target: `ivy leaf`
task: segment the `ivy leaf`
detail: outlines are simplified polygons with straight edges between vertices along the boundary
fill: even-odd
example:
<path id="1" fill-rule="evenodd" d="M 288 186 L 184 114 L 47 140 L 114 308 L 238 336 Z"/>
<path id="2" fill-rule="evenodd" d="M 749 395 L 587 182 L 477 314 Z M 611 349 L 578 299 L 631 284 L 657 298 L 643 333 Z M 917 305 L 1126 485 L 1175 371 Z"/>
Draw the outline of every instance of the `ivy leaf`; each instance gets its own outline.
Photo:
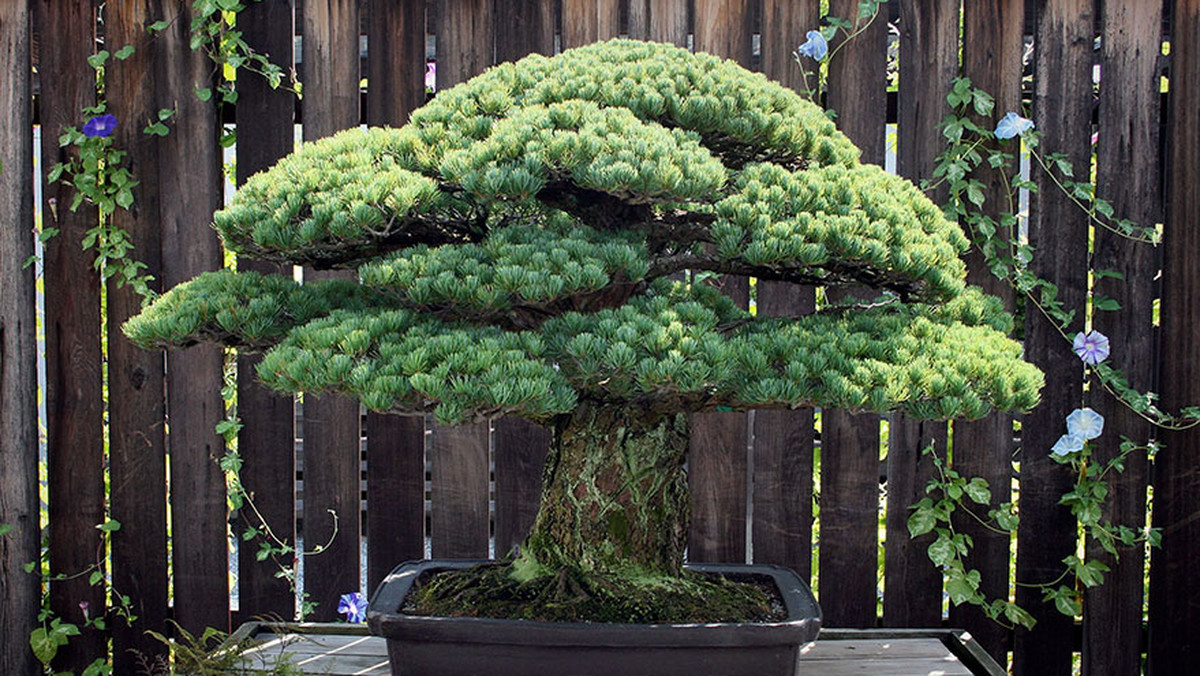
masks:
<path id="1" fill-rule="evenodd" d="M 981 505 L 989 503 L 991 499 L 991 494 L 986 480 L 979 477 L 975 477 L 964 487 L 967 495 L 974 502 Z"/>
<path id="2" fill-rule="evenodd" d="M 116 59 L 121 60 L 125 60 L 131 56 L 135 51 L 135 47 L 132 45 L 126 45 L 120 49 L 113 55 Z"/>
<path id="3" fill-rule="evenodd" d="M 918 509 L 909 518 L 907 522 L 907 526 L 911 536 L 914 538 L 932 531 L 936 525 L 937 521 L 931 509 Z"/>

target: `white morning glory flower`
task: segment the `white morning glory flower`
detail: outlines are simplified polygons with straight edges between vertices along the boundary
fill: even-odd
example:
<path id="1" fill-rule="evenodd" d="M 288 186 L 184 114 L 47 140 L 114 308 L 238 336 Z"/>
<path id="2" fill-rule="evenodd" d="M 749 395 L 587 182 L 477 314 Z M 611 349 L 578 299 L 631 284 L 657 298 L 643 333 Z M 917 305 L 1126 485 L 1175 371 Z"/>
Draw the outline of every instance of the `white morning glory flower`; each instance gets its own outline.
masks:
<path id="1" fill-rule="evenodd" d="M 828 55 L 828 43 L 824 36 L 818 31 L 813 30 L 806 33 L 807 41 L 798 47 L 797 51 L 799 54 L 807 56 L 817 61 L 822 61 Z"/>
<path id="2" fill-rule="evenodd" d="M 995 136 L 999 139 L 1010 139 L 1023 134 L 1033 128 L 1033 124 L 1032 120 L 1022 117 L 1014 112 L 1008 112 L 1000 121 L 995 130 Z"/>
<path id="3" fill-rule="evenodd" d="M 1102 415 L 1089 408 L 1075 409 L 1066 419 L 1068 430 L 1068 434 L 1079 437 L 1084 440 L 1094 439 L 1102 434 L 1104 423 L 1104 419 Z"/>
<path id="4" fill-rule="evenodd" d="M 1053 454 L 1062 456 L 1081 451 L 1085 441 L 1081 438 L 1071 434 L 1065 434 L 1053 445 L 1051 450 Z"/>

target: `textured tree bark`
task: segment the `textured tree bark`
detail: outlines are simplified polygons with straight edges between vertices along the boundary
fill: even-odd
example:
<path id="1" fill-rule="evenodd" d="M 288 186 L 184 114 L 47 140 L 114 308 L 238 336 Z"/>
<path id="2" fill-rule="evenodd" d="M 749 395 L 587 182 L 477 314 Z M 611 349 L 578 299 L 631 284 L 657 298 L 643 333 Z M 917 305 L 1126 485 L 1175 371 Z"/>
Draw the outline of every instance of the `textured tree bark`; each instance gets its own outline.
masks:
<path id="1" fill-rule="evenodd" d="M 687 415 L 662 415 L 634 407 L 621 408 L 585 404 L 559 422 L 547 461 L 541 507 L 523 552 L 551 569 L 573 568 L 588 572 L 613 572 L 638 567 L 656 574 L 679 575 L 688 534 L 689 500 L 684 462 L 688 447 Z"/>

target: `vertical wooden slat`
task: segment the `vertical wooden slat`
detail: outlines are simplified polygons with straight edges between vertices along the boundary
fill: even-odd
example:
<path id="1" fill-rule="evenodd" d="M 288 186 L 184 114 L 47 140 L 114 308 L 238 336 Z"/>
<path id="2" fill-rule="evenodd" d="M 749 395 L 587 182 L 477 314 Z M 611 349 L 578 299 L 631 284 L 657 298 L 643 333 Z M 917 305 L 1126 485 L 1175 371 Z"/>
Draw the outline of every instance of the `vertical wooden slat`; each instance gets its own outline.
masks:
<path id="1" fill-rule="evenodd" d="M 1198 0 L 1175 0 L 1172 19 L 1168 138 L 1168 197 L 1164 241 L 1162 300 L 1162 336 L 1160 346 L 1160 380 L 1162 406 L 1171 412 L 1200 402 L 1200 308 L 1196 301 L 1200 289 L 1200 266 L 1196 265 L 1195 253 L 1200 247 L 1200 197 L 1194 184 L 1200 173 L 1200 10 Z M 1162 530 L 1162 548 L 1152 554 L 1151 580 L 1149 673 L 1159 676 L 1190 673 L 1200 661 L 1200 639 L 1194 630 L 1200 626 L 1200 587 L 1194 572 L 1200 553 L 1200 430 L 1162 433 L 1165 449 L 1155 457 L 1153 523 Z"/>
<path id="2" fill-rule="evenodd" d="M 822 411 L 820 546 L 820 571 L 837 571 L 819 576 L 819 590 L 829 626 L 872 627 L 877 621 L 877 573 L 879 506 L 879 416 L 871 414 L 853 414 L 840 410 L 827 409 Z M 840 51 L 830 65 L 827 105 L 836 112 L 839 128 L 863 150 L 863 161 L 880 163 L 884 159 L 886 23 L 879 21 Z M 857 15 L 857 2 L 842 0 L 831 4 L 830 14 L 853 21 Z M 858 295 L 874 296 L 870 290 L 829 290 L 830 301 L 849 301 Z M 809 82 L 814 88 L 816 64 L 805 57 L 805 66 L 814 73 Z M 783 61 L 783 55 L 776 52 L 772 60 Z"/>
<path id="3" fill-rule="evenodd" d="M 374 589 L 395 566 L 407 560 L 423 558 L 425 533 L 424 494 L 425 468 L 425 429 L 423 416 L 396 416 L 368 412 L 366 425 L 367 451 L 367 514 L 366 531 L 368 567 L 368 589 Z M 425 42 L 425 0 L 370 0 L 365 7 L 369 15 L 367 121 L 371 125 L 402 126 L 410 113 L 424 102 Z"/>
<path id="4" fill-rule="evenodd" d="M 746 518 L 748 471 L 748 422 L 746 413 L 714 412 L 692 415 L 688 462 L 688 476 L 692 502 L 692 521 L 689 535 L 688 556 L 691 561 L 730 562 L 740 563 L 746 561 Z M 747 67 L 750 63 L 750 37 L 754 29 L 750 2 L 723 3 L 700 0 L 696 4 L 696 49 L 735 60 Z M 742 308 L 749 304 L 749 281 L 746 277 L 725 276 L 715 283 Z M 705 20 L 702 33 L 700 17 Z"/>
<path id="5" fill-rule="evenodd" d="M 101 632 L 85 627 L 80 602 L 87 602 L 90 614 L 103 614 L 106 602 L 102 588 L 75 574 L 101 562 L 102 533 L 94 527 L 105 520 L 102 372 L 99 275 L 93 264 L 93 256 L 81 248 L 84 233 L 98 223 L 97 209 L 88 204 L 73 213 L 68 208 L 75 194 L 66 181 L 48 185 L 43 178 L 43 228 L 57 228 L 61 232 L 46 243 L 44 280 L 46 301 L 46 382 L 50 568 L 52 577 L 63 577 L 51 583 L 51 607 L 56 615 L 81 627 L 82 633 L 59 651 L 54 664 L 56 669 L 80 672 L 96 658 L 107 656 L 107 638 Z M 54 142 L 68 126 L 79 127 L 81 110 L 96 103 L 93 72 L 86 60 L 94 52 L 95 17 L 92 5 L 70 0 L 41 0 L 35 5 L 37 30 L 43 35 L 55 35 L 54 47 L 40 53 L 43 177 L 56 163 L 68 161 L 75 154 Z"/>
<path id="6" fill-rule="evenodd" d="M 755 3 L 750 0 L 694 0 L 694 44 L 696 52 L 706 52 L 733 60 L 745 67 L 750 68 L 752 57 L 752 36 L 755 31 L 754 20 Z"/>
<path id="7" fill-rule="evenodd" d="M 940 454 L 946 452 L 946 424 L 910 421 L 898 413 L 891 415 L 888 460 L 888 508 L 885 574 L 884 623 L 889 626 L 930 626 L 941 621 L 941 575 L 928 558 L 926 551 L 930 536 L 911 540 L 906 525 L 910 506 L 925 496 L 924 488 L 933 471 L 931 459 L 920 454 L 930 442 Z M 897 172 L 915 183 L 932 176 L 936 156 L 945 142 L 936 126 L 949 111 L 945 96 L 958 72 L 959 30 L 959 1 L 937 0 L 933 2 L 905 2 L 900 5 L 901 26 Z M 945 193 L 932 195 L 936 202 L 944 198 Z"/>
<path id="8" fill-rule="evenodd" d="M 1024 0 L 990 0 L 964 5 L 963 75 L 970 78 L 974 85 L 990 93 L 995 98 L 995 118 L 1009 111 L 1021 111 L 1021 73 L 1022 69 Z M 984 478 L 990 486 L 994 505 L 1011 499 L 1012 456 L 1015 450 L 1012 415 L 994 413 L 978 421 L 955 421 L 953 466 L 962 476 Z M 980 571 L 980 589 L 989 598 L 1006 598 L 1009 590 L 1009 559 L 1010 537 L 982 526 L 972 518 L 965 517 L 955 523 L 957 529 L 973 538 L 974 547 L 966 562 L 968 568 Z M 977 606 L 963 604 L 950 609 L 951 624 L 968 630 L 999 664 L 1007 663 L 1008 633 L 1002 626 L 986 617 Z M 1013 292 L 1008 284 L 992 275 L 981 255 L 974 247 L 967 255 L 968 282 L 1004 300 L 1009 311 L 1013 310 Z M 1008 207 L 1006 189 L 1000 176 L 986 168 L 977 178 L 985 183 L 985 213 L 996 220 Z M 986 128 L 992 124 L 990 120 L 978 119 Z"/>
<path id="9" fill-rule="evenodd" d="M 172 529 L 173 618 L 185 630 L 199 636 L 208 627 L 229 631 L 229 603 L 227 515 L 224 475 L 218 464 L 224 453 L 224 441 L 214 428 L 223 417 L 223 352 L 219 345 L 201 345 L 167 352 L 167 382 Z M 155 88 L 157 109 L 174 109 L 170 133 L 159 140 L 160 225 L 165 289 L 222 266 L 222 248 L 211 226 L 211 214 L 221 206 L 222 170 L 215 103 L 200 101 L 194 90 L 211 86 L 212 66 L 203 52 L 189 49 L 191 13 L 185 6 L 171 4 L 164 7 L 168 28 L 157 35 L 154 54 L 162 84 Z"/>
<path id="10" fill-rule="evenodd" d="M 1148 227 L 1160 220 L 1159 129 L 1159 81 L 1157 66 L 1161 40 L 1162 4 L 1129 0 L 1108 0 L 1104 4 L 1097 183 L 1097 195 L 1110 201 L 1117 213 Z M 1108 336 L 1114 348 L 1110 363 L 1123 371 L 1134 387 L 1142 391 L 1153 390 L 1154 335 L 1151 329 L 1157 256 L 1152 246 L 1129 241 L 1103 228 L 1095 228 L 1093 267 L 1120 272 L 1122 279 L 1097 278 L 1093 292 L 1114 298 L 1122 305 L 1119 312 L 1095 312 L 1092 326 Z M 1141 672 L 1142 601 L 1145 558 L 1143 548 L 1119 546 L 1117 559 L 1093 545 L 1087 556 L 1105 563 L 1111 569 L 1103 586 L 1086 590 L 1083 643 L 1083 670 L 1091 676 L 1135 676 Z M 1135 527 L 1145 523 L 1148 467 L 1144 453 L 1129 456 L 1123 474 L 1109 473 L 1110 495 L 1105 515 L 1111 522 Z M 1150 438 L 1151 427 L 1137 414 L 1098 391 L 1092 395 L 1091 406 L 1106 416 L 1105 432 L 1095 443 L 1095 457 L 1103 462 L 1118 455 L 1121 437 L 1144 441 Z"/>
<path id="11" fill-rule="evenodd" d="M 131 344 L 121 331 L 121 323 L 140 311 L 142 300 L 129 285 L 119 286 L 111 279 L 107 286 L 107 325 L 110 439 L 110 514 L 122 527 L 112 535 L 112 583 L 118 593 L 130 597 L 137 620 L 131 627 L 120 620 L 113 622 L 113 673 L 137 673 L 139 652 L 149 660 L 164 653 L 165 646 L 146 634 L 147 630 L 166 632 L 167 602 L 167 516 L 164 413 L 164 360 L 161 352 L 143 350 Z M 108 45 L 134 45 L 135 51 L 127 60 L 112 64 L 106 74 L 106 92 L 110 110 L 119 121 L 114 137 L 116 146 L 128 152 L 127 164 L 139 183 L 134 189 L 134 202 L 129 210 L 116 210 L 112 224 L 127 231 L 135 247 L 127 255 L 146 265 L 144 272 L 162 279 L 158 139 L 141 131 L 157 113 L 154 46 L 148 26 L 163 18 L 161 2 L 119 0 L 105 5 L 105 24 Z"/>
<path id="12" fill-rule="evenodd" d="M 331 395 L 304 398 L 304 479 L 303 536 L 306 551 L 329 544 L 321 553 L 305 557 L 304 587 L 309 599 L 318 604 L 312 620 L 325 621 L 334 620 L 339 597 L 360 588 L 360 438 L 358 401 L 346 397 Z M 303 60 L 305 65 L 303 139 L 307 143 L 359 124 L 359 12 L 355 0 L 309 0 L 303 7 Z M 337 278 L 354 278 L 354 273 L 305 270 L 305 281 Z M 336 534 L 330 509 L 338 516 Z"/>
<path id="13" fill-rule="evenodd" d="M 31 6 L 28 0 L 0 4 L 0 55 L 7 66 L 7 85 L 0 89 L 0 167 L 5 179 L 0 186 L 0 289 L 0 375 L 0 513 L 0 523 L 12 528 L 0 538 L 0 643 L 0 672 L 17 676 L 33 676 L 41 671 L 28 646 L 40 599 L 39 578 L 24 571 L 24 564 L 39 560 L 38 447 L 36 394 L 35 289 L 33 269 L 24 267 L 26 259 L 33 254 L 33 181 L 30 40 Z"/>
<path id="14" fill-rule="evenodd" d="M 239 451 L 244 461 L 240 480 L 269 528 L 285 544 L 295 546 L 295 441 L 293 397 L 276 394 L 258 382 L 254 369 L 262 357 L 245 353 L 238 358 L 238 412 L 243 425 L 238 437 Z M 238 185 L 292 151 L 294 144 L 295 95 L 283 88 L 272 90 L 263 77 L 247 76 L 237 79 L 238 100 L 235 111 L 238 140 L 236 148 Z M 295 619 L 295 594 L 287 580 L 275 575 L 281 565 L 291 570 L 293 561 L 257 561 L 258 541 L 242 541 L 239 550 L 239 609 L 242 617 L 277 617 L 283 620 Z M 238 27 L 248 45 L 285 69 L 293 64 L 294 13 L 292 0 L 266 0 L 248 5 L 239 15 Z M 291 276 L 292 267 L 240 257 L 238 270 Z M 262 527 L 246 510 L 242 527 Z"/>
<path id="15" fill-rule="evenodd" d="M 503 558 L 522 542 L 530 528 L 536 515 L 540 497 L 542 469 L 552 436 L 548 428 L 513 416 L 495 420 L 492 437 L 495 472 L 494 554 L 498 558 Z M 495 44 L 497 61 L 508 61 L 520 58 L 531 52 L 552 55 L 554 50 L 553 3 L 546 0 L 522 0 L 511 4 L 496 14 Z"/>
<path id="16" fill-rule="evenodd" d="M 651 10 L 652 0 L 628 0 L 626 35 L 631 39 L 648 40 L 650 32 Z"/>
<path id="17" fill-rule="evenodd" d="M 535 52 L 545 55 L 554 55 L 555 19 L 555 3 L 551 0 L 514 0 L 503 4 L 502 8 L 494 14 L 495 28 L 495 59 L 497 63 L 508 61 L 513 61 Z"/>
<path id="18" fill-rule="evenodd" d="M 801 93 L 805 91 L 802 70 L 793 58 L 793 53 L 807 31 L 818 29 L 820 3 L 816 0 L 797 2 L 793 0 L 764 0 L 763 5 L 761 52 L 762 69 L 769 77 Z M 809 61 L 810 71 L 814 62 Z"/>
<path id="19" fill-rule="evenodd" d="M 796 571 L 804 581 L 810 580 L 812 569 L 813 409 L 794 411 L 763 410 L 755 412 L 753 427 L 753 489 L 752 551 L 754 562 L 783 565 Z M 800 87 L 796 64 L 789 59 L 767 58 L 785 51 L 797 33 L 803 34 L 805 27 L 817 25 L 819 4 L 816 0 L 801 2 L 766 0 L 762 25 L 762 63 L 766 76 L 794 88 Z M 798 316 L 811 313 L 816 305 L 813 287 L 759 280 L 757 284 L 757 311 L 760 316 Z"/>
<path id="20" fill-rule="evenodd" d="M 542 470 L 552 437 L 551 429 L 519 418 L 505 418 L 496 422 L 493 433 L 495 460 L 495 556 L 502 559 L 522 542 L 532 526 L 539 504 Z"/>
<path id="21" fill-rule="evenodd" d="M 490 533 L 489 514 L 489 429 L 486 423 L 451 427 L 435 426 L 433 431 L 431 539 L 433 556 L 440 558 L 487 558 Z M 477 74 L 490 65 L 494 50 L 492 3 L 487 0 L 441 0 L 438 5 L 437 67 L 437 90 L 442 91 Z"/>
<path id="22" fill-rule="evenodd" d="M 613 38 L 619 34 L 620 0 L 562 0 L 561 7 L 562 18 L 561 25 L 561 41 L 563 50 Z"/>
<path id="23" fill-rule="evenodd" d="M 947 430 L 945 422 L 907 420 L 897 413 L 890 418 L 887 469 L 888 476 L 887 487 L 888 498 L 886 531 L 883 625 L 891 627 L 927 627 L 940 625 L 942 610 L 942 575 L 928 557 L 927 550 L 931 537 L 910 538 L 907 528 L 909 507 L 926 495 L 925 486 L 936 471 L 930 457 L 921 452 L 930 446 L 945 458 Z"/>
<path id="24" fill-rule="evenodd" d="M 645 38 L 654 41 L 667 42 L 686 48 L 688 36 L 690 32 L 688 5 L 688 0 L 648 0 L 645 7 L 648 14 L 648 22 Z M 631 37 L 641 37 L 634 34 L 632 5 L 637 4 L 639 0 L 631 0 L 631 24 L 630 29 Z"/>
<path id="25" fill-rule="evenodd" d="M 1075 551 L 1076 522 L 1059 498 L 1074 484 L 1070 468 L 1052 461 L 1048 449 L 1065 430 L 1065 415 L 1082 404 L 1082 363 L 1052 325 L 1034 311 L 1027 313 L 1025 356 L 1047 375 L 1041 405 L 1027 416 L 1022 426 L 1020 522 L 1016 568 L 1017 583 L 1047 583 L 1059 578 L 1063 559 Z M 1047 0 L 1040 9 L 1036 31 L 1034 122 L 1043 135 L 1041 147 L 1065 154 L 1079 172 L 1086 176 L 1090 153 L 1094 21 L 1092 0 Z M 1058 299 L 1077 314 L 1069 332 L 1081 330 L 1087 286 L 1088 217 L 1049 181 L 1037 175 L 1040 189 L 1032 198 L 1029 239 L 1034 251 L 1031 271 L 1058 286 Z M 1071 638 L 1073 619 L 1059 613 L 1052 604 L 1044 603 L 1038 589 L 1018 585 L 1015 599 L 1039 621 L 1034 631 L 1016 631 L 1012 671 L 1018 676 L 1070 673 L 1073 645 Z"/>

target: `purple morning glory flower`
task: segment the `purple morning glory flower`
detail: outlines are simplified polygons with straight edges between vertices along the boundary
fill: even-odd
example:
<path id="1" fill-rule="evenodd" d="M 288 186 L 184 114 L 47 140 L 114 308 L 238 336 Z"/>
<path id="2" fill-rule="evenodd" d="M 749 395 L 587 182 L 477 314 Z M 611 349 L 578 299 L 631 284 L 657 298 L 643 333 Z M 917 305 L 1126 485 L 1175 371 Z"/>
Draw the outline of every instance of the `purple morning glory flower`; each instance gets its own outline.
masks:
<path id="1" fill-rule="evenodd" d="M 1097 331 L 1093 331 L 1086 333 L 1077 333 L 1073 342 L 1073 350 L 1087 364 L 1095 365 L 1105 360 L 1110 355 L 1110 343 L 1108 338 L 1103 334 Z"/>
<path id="2" fill-rule="evenodd" d="M 115 129 L 118 123 L 117 118 L 111 114 L 102 114 L 90 118 L 83 126 L 83 134 L 88 137 L 109 137 Z"/>
<path id="3" fill-rule="evenodd" d="M 995 136 L 999 139 L 1010 139 L 1025 133 L 1033 128 L 1033 124 L 1032 120 L 1022 117 L 1014 112 L 1008 112 L 1000 121 L 995 130 Z"/>
<path id="4" fill-rule="evenodd" d="M 807 56 L 817 61 L 823 61 L 828 53 L 828 43 L 824 36 L 818 31 L 813 30 L 806 33 L 807 41 L 798 47 L 797 52 L 802 55 Z"/>
<path id="5" fill-rule="evenodd" d="M 365 621 L 367 606 L 366 600 L 362 594 L 358 592 L 354 592 L 349 594 L 345 594 L 340 597 L 338 608 L 338 612 L 346 616 L 347 621 L 351 623 L 361 623 Z"/>
<path id="6" fill-rule="evenodd" d="M 1085 441 L 1097 438 L 1103 432 L 1104 420 L 1102 415 L 1089 408 L 1075 409 L 1066 419 L 1068 431 L 1068 435 L 1078 437 Z"/>
<path id="7" fill-rule="evenodd" d="M 1051 450 L 1053 454 L 1060 456 L 1068 455 L 1083 450 L 1084 440 L 1077 436 L 1070 434 L 1065 434 L 1053 445 Z"/>

